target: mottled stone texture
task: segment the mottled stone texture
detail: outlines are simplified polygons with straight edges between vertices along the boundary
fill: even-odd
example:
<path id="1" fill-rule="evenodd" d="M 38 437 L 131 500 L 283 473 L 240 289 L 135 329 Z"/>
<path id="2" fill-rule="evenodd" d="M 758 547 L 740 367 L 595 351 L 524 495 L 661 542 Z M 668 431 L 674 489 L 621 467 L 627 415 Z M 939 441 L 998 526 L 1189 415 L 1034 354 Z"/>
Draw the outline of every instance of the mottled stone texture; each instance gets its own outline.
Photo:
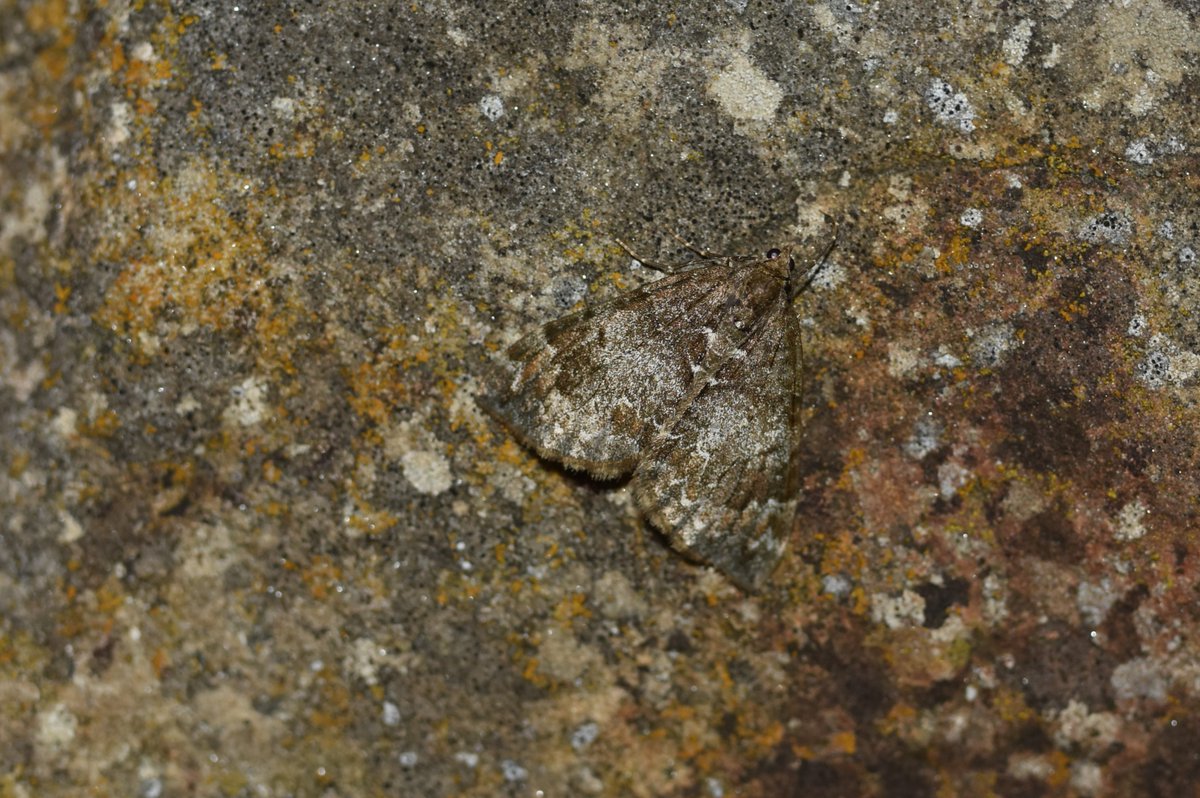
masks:
<path id="1" fill-rule="evenodd" d="M 1200 784 L 1200 525 L 1197 514 L 1200 413 L 1200 103 L 1200 21 L 1190 0 L 999 2 L 368 3 L 0 2 L 0 796 L 462 796 L 1035 796 L 1184 795 Z M 827 217 L 841 220 L 835 263 L 799 304 L 807 372 L 802 495 L 789 551 L 764 589 L 752 596 L 675 555 L 639 516 L 622 484 L 596 484 L 539 461 L 481 412 L 475 398 L 495 354 L 532 326 L 651 279 L 613 244 L 614 234 L 663 262 L 682 259 L 668 229 L 716 251 L 755 253 L 821 231 Z"/>

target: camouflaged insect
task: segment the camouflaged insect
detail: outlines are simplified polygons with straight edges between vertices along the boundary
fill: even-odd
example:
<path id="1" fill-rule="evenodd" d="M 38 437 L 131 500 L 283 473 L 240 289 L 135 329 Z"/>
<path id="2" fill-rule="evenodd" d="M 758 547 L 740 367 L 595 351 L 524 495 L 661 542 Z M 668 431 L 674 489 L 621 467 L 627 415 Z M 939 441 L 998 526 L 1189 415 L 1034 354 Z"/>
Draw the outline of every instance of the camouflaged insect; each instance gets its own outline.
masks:
<path id="1" fill-rule="evenodd" d="M 500 374 L 485 406 L 542 457 L 606 480 L 632 473 L 631 488 L 637 505 L 680 553 L 711 565 L 745 588 L 756 589 L 776 566 L 789 536 L 799 491 L 797 452 L 801 429 L 801 330 L 791 303 L 811 282 L 825 256 L 813 247 L 772 249 L 763 257 L 712 257 L 605 302 L 551 322 L 514 343 L 500 360 Z"/>

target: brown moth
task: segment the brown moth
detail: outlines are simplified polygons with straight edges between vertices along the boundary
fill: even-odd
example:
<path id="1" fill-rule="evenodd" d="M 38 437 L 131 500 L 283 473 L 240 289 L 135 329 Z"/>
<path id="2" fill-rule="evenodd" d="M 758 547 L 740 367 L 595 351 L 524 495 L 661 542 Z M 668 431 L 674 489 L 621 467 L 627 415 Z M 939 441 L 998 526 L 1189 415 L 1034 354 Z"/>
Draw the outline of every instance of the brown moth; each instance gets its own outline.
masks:
<path id="1" fill-rule="evenodd" d="M 803 373 L 800 325 L 791 303 L 811 284 L 833 244 L 821 249 L 810 246 L 773 249 L 761 256 L 707 258 L 611 300 L 552 321 L 517 341 L 500 359 L 499 375 L 485 404 L 522 442 L 542 457 L 605 480 L 630 475 L 635 503 L 681 554 L 714 566 L 742 587 L 755 590 L 776 566 L 789 536 L 799 492 L 797 452 L 802 426 L 800 398 Z"/>

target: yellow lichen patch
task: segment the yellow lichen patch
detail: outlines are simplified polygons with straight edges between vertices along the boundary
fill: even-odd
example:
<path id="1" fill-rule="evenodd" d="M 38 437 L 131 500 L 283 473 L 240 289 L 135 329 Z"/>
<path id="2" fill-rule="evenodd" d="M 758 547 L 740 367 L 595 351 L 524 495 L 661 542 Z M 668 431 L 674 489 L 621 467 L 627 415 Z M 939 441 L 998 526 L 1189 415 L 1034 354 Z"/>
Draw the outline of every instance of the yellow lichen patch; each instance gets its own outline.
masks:
<path id="1" fill-rule="evenodd" d="M 41 48 L 38 53 L 37 64 L 51 79 L 57 81 L 63 77 L 70 62 L 70 48 L 75 42 L 75 22 L 70 16 L 65 0 L 50 0 L 50 2 L 33 4 L 26 13 L 26 23 L 33 33 L 57 33 L 57 38 L 51 46 Z"/>
<path id="2" fill-rule="evenodd" d="M 856 753 L 857 739 L 854 730 L 846 730 L 848 731 L 835 732 L 830 738 L 828 747 L 831 752 L 847 755 L 852 755 Z"/>
<path id="3" fill-rule="evenodd" d="M 54 312 L 61 315 L 67 311 L 67 307 L 66 303 L 71 294 L 71 287 L 63 285 L 59 283 L 55 283 L 54 290 L 56 301 L 54 308 Z"/>
<path id="4" fill-rule="evenodd" d="M 884 717 L 875 723 L 882 733 L 888 735 L 899 735 L 907 738 L 917 726 L 919 716 L 917 711 L 912 705 L 902 702 L 893 705 Z"/>
<path id="5" fill-rule="evenodd" d="M 25 22 L 31 32 L 38 34 L 60 29 L 68 21 L 68 10 L 66 0 L 46 0 L 46 2 L 35 3 L 30 5 L 25 14 Z"/>
<path id="6" fill-rule="evenodd" d="M 1046 757 L 1053 768 L 1053 772 L 1046 779 L 1048 785 L 1056 787 L 1066 784 L 1071 775 L 1071 759 L 1065 752 L 1056 749 L 1048 753 Z"/>
<path id="7" fill-rule="evenodd" d="M 350 705 L 351 694 L 345 683 L 332 677 L 327 670 L 320 670 L 318 681 L 319 698 L 309 716 L 310 723 L 317 728 L 336 731 L 344 729 L 351 721 Z"/>
<path id="8" fill-rule="evenodd" d="M 822 576 L 840 574 L 853 576 L 861 573 L 867 568 L 866 554 L 862 547 L 855 541 L 855 536 L 849 532 L 843 532 L 828 538 L 822 552 L 821 565 L 820 571 Z"/>
<path id="9" fill-rule="evenodd" d="M 269 261 L 260 233 L 261 209 L 254 196 L 245 194 L 250 181 L 195 160 L 159 182 L 147 166 L 126 177 L 116 188 L 102 188 L 89 200 L 123 218 L 121 225 L 113 225 L 96 249 L 95 258 L 125 264 L 95 315 L 97 322 L 141 345 L 145 356 L 154 350 L 145 343 L 169 340 L 198 326 L 221 330 L 252 322 L 269 359 L 277 362 L 294 344 L 289 334 L 300 313 L 296 309 L 280 306 L 267 291 L 266 282 L 278 265 Z"/>
<path id="10" fill-rule="evenodd" d="M 11 679 L 25 673 L 37 673 L 46 665 L 47 651 L 24 631 L 13 631 L 11 635 L 0 635 L 0 678 Z"/>
<path id="11" fill-rule="evenodd" d="M 573 620 L 580 618 L 590 618 L 592 614 L 591 610 L 586 606 L 587 596 L 581 593 L 572 593 L 565 597 L 554 609 L 554 618 L 563 626 L 570 626 Z"/>
<path id="12" fill-rule="evenodd" d="M 282 471 L 274 461 L 270 460 L 264 460 L 262 466 L 262 476 L 267 482 L 273 484 L 278 482 L 282 475 Z"/>
<path id="13" fill-rule="evenodd" d="M 314 598 L 321 599 L 326 598 L 342 578 L 341 567 L 328 558 L 322 555 L 315 555 L 307 568 L 302 569 L 300 575 L 302 580 L 308 587 Z"/>
<path id="14" fill-rule="evenodd" d="M 968 236 L 963 234 L 959 234 L 952 237 L 937 259 L 937 265 L 942 274 L 951 274 L 955 268 L 968 262 L 970 253 L 970 240 Z"/>
<path id="15" fill-rule="evenodd" d="M 351 389 L 351 394 L 348 400 L 356 414 L 377 424 L 384 424 L 398 408 L 406 404 L 408 397 L 408 386 L 401 378 L 396 364 L 386 351 L 374 356 L 372 360 L 362 362 L 344 372 L 344 376 Z"/>
<path id="16" fill-rule="evenodd" d="M 952 678 L 968 662 L 971 650 L 969 642 L 963 638 L 957 638 L 947 642 L 939 640 L 936 635 L 926 628 L 890 630 L 879 636 L 884 656 L 897 680 L 905 684 L 927 686 L 936 682 Z"/>
<path id="17" fill-rule="evenodd" d="M 120 427 L 120 419 L 116 412 L 110 408 L 99 413 L 91 422 L 78 425 L 80 434 L 86 437 L 108 437 L 114 434 Z"/>
<path id="18" fill-rule="evenodd" d="M 361 496 L 354 495 L 354 509 L 347 518 L 347 523 L 353 533 L 360 535 L 374 535 L 379 534 L 396 525 L 398 518 L 393 514 L 384 510 L 375 509 L 367 504 Z"/>
<path id="19" fill-rule="evenodd" d="M 843 469 L 836 486 L 840 490 L 851 490 L 854 486 L 854 473 L 859 466 L 866 462 L 867 456 L 865 449 L 858 447 L 854 447 L 849 450 L 844 459 Z"/>
<path id="20" fill-rule="evenodd" d="M 1002 721 L 1008 724 L 1026 723 L 1037 716 L 1036 712 L 1028 706 L 1022 694 L 1007 687 L 1001 687 L 995 691 L 992 701 L 992 707 Z"/>
<path id="21" fill-rule="evenodd" d="M 19 449 L 11 455 L 7 468 L 7 473 L 10 479 L 19 479 L 29 465 L 32 455 L 27 449 Z"/>

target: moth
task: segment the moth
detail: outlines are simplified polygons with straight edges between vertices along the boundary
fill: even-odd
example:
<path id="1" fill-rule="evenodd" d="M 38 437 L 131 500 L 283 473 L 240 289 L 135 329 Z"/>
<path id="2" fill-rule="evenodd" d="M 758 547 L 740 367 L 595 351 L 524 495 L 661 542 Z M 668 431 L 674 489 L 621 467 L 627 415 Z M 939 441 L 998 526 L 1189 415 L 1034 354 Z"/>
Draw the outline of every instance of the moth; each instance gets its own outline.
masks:
<path id="1" fill-rule="evenodd" d="M 799 493 L 798 445 L 802 431 L 802 341 L 792 301 L 810 286 L 833 245 L 775 248 L 759 256 L 713 256 L 703 252 L 701 259 L 643 286 L 551 322 L 522 337 L 501 356 L 491 392 L 483 404 L 525 445 L 542 457 L 603 480 L 628 476 L 635 504 L 682 555 L 715 567 L 745 589 L 757 590 L 779 561 L 790 533 Z"/>

